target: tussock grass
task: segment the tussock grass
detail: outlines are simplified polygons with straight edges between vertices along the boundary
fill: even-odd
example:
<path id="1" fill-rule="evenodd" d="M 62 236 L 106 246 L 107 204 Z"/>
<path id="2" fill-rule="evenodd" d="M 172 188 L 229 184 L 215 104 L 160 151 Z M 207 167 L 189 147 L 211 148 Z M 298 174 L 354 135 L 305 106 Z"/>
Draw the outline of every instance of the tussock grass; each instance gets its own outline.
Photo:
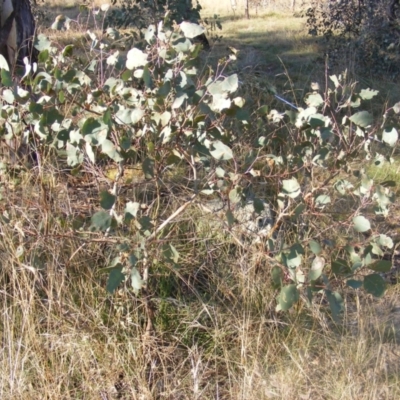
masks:
<path id="1" fill-rule="evenodd" d="M 0 329 L 3 345 L 0 355 L 0 394 L 2 398 L 22 399 L 31 398 L 90 399 L 116 398 L 133 399 L 299 399 L 368 399 L 383 398 L 394 399 L 399 396 L 398 337 L 398 289 L 394 286 L 385 299 L 378 303 L 367 298 L 349 298 L 343 324 L 336 326 L 318 306 L 308 309 L 301 305 L 286 315 L 275 313 L 275 293 L 270 284 L 271 259 L 257 246 L 242 249 L 219 238 L 197 238 L 196 233 L 196 214 L 190 213 L 183 228 L 181 223 L 171 227 L 171 241 L 182 256 L 179 271 L 164 265 L 153 264 L 151 283 L 153 293 L 154 329 L 148 332 L 144 299 L 125 288 L 112 295 L 106 295 L 104 278 L 96 272 L 112 258 L 112 245 L 105 241 L 85 240 L 71 233 L 72 218 L 89 205 L 61 190 L 65 177 L 44 164 L 38 176 L 36 170 L 22 174 L 24 186 L 13 186 L 3 198 L 2 209 L 8 217 L 1 224 L 1 319 Z M 53 194 L 52 207 L 45 209 L 49 193 Z M 52 185 L 44 172 L 53 171 Z M 28 205 L 23 192 L 28 193 L 31 201 Z M 67 211 L 62 204 L 70 202 L 71 208 Z"/>

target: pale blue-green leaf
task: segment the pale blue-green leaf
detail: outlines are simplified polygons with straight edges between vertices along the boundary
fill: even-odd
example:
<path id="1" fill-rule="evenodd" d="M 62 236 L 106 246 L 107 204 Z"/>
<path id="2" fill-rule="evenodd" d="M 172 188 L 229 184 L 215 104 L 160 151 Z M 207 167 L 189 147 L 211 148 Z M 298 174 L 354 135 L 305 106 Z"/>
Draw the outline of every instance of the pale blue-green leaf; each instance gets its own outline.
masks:
<path id="1" fill-rule="evenodd" d="M 369 100 L 376 96 L 380 92 L 377 90 L 373 90 L 368 88 L 366 89 L 362 89 L 359 95 L 364 100 Z"/>
<path id="2" fill-rule="evenodd" d="M 171 107 L 174 109 L 176 109 L 182 106 L 185 100 L 188 99 L 188 95 L 186 93 L 182 93 L 176 97 Z"/>
<path id="3" fill-rule="evenodd" d="M 164 127 L 171 121 L 172 115 L 169 111 L 164 111 L 160 116 L 160 118 L 161 126 Z"/>
<path id="4" fill-rule="evenodd" d="M 382 246 L 386 247 L 390 249 L 393 248 L 394 243 L 393 242 L 392 238 L 384 234 L 380 234 L 378 241 L 378 243 Z"/>
<path id="5" fill-rule="evenodd" d="M 373 123 L 373 116 L 367 111 L 361 111 L 352 115 L 349 119 L 355 124 L 363 128 L 365 128 L 369 126 Z"/>
<path id="6" fill-rule="evenodd" d="M 9 71 L 9 67 L 8 63 L 4 57 L 4 56 L 0 54 L 0 68 L 5 70 L 8 71 Z"/>
<path id="7" fill-rule="evenodd" d="M 111 27 L 110 27 L 106 29 L 106 33 L 107 37 L 111 38 L 113 40 L 118 40 L 120 37 L 120 32 L 118 30 Z"/>
<path id="8" fill-rule="evenodd" d="M 67 142 L 66 148 L 67 158 L 67 164 L 70 166 L 75 166 L 82 163 L 83 161 L 83 154 L 80 149 Z"/>
<path id="9" fill-rule="evenodd" d="M 129 201 L 126 205 L 124 211 L 127 222 L 137 217 L 137 214 L 140 208 L 140 203 L 136 202 L 133 202 Z"/>
<path id="10" fill-rule="evenodd" d="M 162 137 L 162 144 L 165 144 L 170 142 L 173 136 L 171 127 L 169 126 L 165 126 L 160 133 L 160 137 Z"/>
<path id="11" fill-rule="evenodd" d="M 91 229 L 97 231 L 106 231 L 111 225 L 112 218 L 108 212 L 104 211 L 99 211 L 94 214 L 91 218 Z"/>
<path id="12" fill-rule="evenodd" d="M 316 256 L 313 261 L 309 273 L 309 280 L 312 281 L 316 280 L 317 279 L 321 276 L 323 269 L 325 265 L 325 259 L 321 257 L 317 256 Z"/>
<path id="13" fill-rule="evenodd" d="M 300 195 L 301 192 L 300 185 L 296 179 L 294 178 L 287 180 L 283 180 L 282 184 L 283 188 L 283 193 L 287 196 L 293 198 L 295 198 Z"/>
<path id="14" fill-rule="evenodd" d="M 36 38 L 34 42 L 34 47 L 41 52 L 41 51 L 46 50 L 50 50 L 51 48 L 51 43 L 49 39 L 43 34 L 39 34 Z"/>
<path id="15" fill-rule="evenodd" d="M 145 114 L 145 110 L 137 108 L 131 112 L 131 123 L 134 124 L 138 123 L 143 117 Z"/>
<path id="16" fill-rule="evenodd" d="M 237 74 L 233 74 L 223 80 L 217 81 L 210 84 L 207 89 L 210 94 L 215 95 L 220 95 L 228 93 L 233 93 L 238 89 L 239 79 L 238 81 L 238 76 Z"/>
<path id="17" fill-rule="evenodd" d="M 315 203 L 316 207 L 323 207 L 331 202 L 331 200 L 330 196 L 326 195 L 320 195 L 315 199 Z"/>
<path id="18" fill-rule="evenodd" d="M 132 111 L 123 107 L 121 107 L 117 112 L 115 115 L 115 119 L 118 124 L 122 125 L 126 125 L 131 123 L 132 121 L 131 117 Z"/>
<path id="19" fill-rule="evenodd" d="M 320 94 L 319 93 L 309 94 L 305 101 L 308 106 L 320 107 L 323 103 L 324 105 L 324 100 Z"/>
<path id="20" fill-rule="evenodd" d="M 172 42 L 172 46 L 176 52 L 181 53 L 187 53 L 190 49 L 192 45 L 191 41 L 189 39 L 185 38 L 179 38 L 179 39 Z"/>
<path id="21" fill-rule="evenodd" d="M 221 111 L 225 109 L 229 109 L 231 105 L 231 101 L 230 99 L 226 97 L 227 96 L 223 94 L 221 95 L 215 95 L 213 96 L 213 100 L 211 106 L 212 110 L 215 111 Z"/>
<path id="22" fill-rule="evenodd" d="M 134 49 L 129 50 L 127 54 L 127 56 L 126 67 L 131 70 L 147 65 L 148 61 L 148 55 L 140 50 L 136 48 L 132 48 Z"/>
<path id="23" fill-rule="evenodd" d="M 240 187 L 238 188 L 232 189 L 229 193 L 229 199 L 231 203 L 235 204 L 239 203 L 242 199 L 242 191 Z"/>
<path id="24" fill-rule="evenodd" d="M 2 95 L 2 99 L 9 104 L 13 104 L 15 100 L 15 97 L 13 91 L 9 89 L 4 89 Z M 1 70 L 1 76 L 3 76 L 3 72 L 9 72 L 5 70 Z"/>
<path id="25" fill-rule="evenodd" d="M 203 34 L 205 31 L 204 27 L 194 23 L 183 21 L 180 25 L 180 27 L 183 33 L 187 38 L 192 39 Z"/>
<path id="26" fill-rule="evenodd" d="M 333 76 L 329 76 L 329 77 L 334 84 L 337 89 L 340 85 L 340 83 L 336 75 L 331 75 Z"/>
<path id="27" fill-rule="evenodd" d="M 322 249 L 319 243 L 314 240 L 312 240 L 309 242 L 309 246 L 312 252 L 316 255 L 320 254 L 322 250 Z"/>
<path id="28" fill-rule="evenodd" d="M 94 164 L 95 164 L 95 156 L 94 152 L 90 143 L 86 142 L 85 144 L 85 148 L 87 156 L 88 156 L 90 161 Z"/>
<path id="29" fill-rule="evenodd" d="M 391 127 L 393 128 L 386 128 L 383 132 L 382 137 L 382 141 L 388 144 L 389 146 L 394 147 L 396 144 L 398 140 L 398 133 L 396 129 L 397 128 Z"/>
<path id="30" fill-rule="evenodd" d="M 116 148 L 116 147 L 110 140 L 106 139 L 101 146 L 103 154 L 104 153 L 109 157 L 116 162 L 124 161 L 120 154 Z"/>
<path id="31" fill-rule="evenodd" d="M 75 144 L 73 143 L 79 144 L 79 143 L 83 138 L 83 136 L 81 135 L 79 130 L 72 130 L 69 132 L 69 136 L 70 142 L 71 144 Z"/>
<path id="32" fill-rule="evenodd" d="M 293 284 L 282 287 L 277 299 L 280 307 L 280 310 L 285 311 L 289 310 L 294 304 L 298 302 L 300 296 L 298 290 L 294 284 Z"/>
<path id="33" fill-rule="evenodd" d="M 353 217 L 353 222 L 355 230 L 358 232 L 366 232 L 371 229 L 371 225 L 368 219 L 361 215 L 354 218 Z"/>
<path id="34" fill-rule="evenodd" d="M 334 185 L 334 187 L 340 194 L 345 195 L 347 191 L 353 188 L 353 186 L 350 182 L 346 180 L 340 179 Z"/>
<path id="35" fill-rule="evenodd" d="M 152 25 L 149 25 L 144 34 L 144 37 L 146 41 L 149 45 L 153 44 L 153 43 L 155 40 L 156 29 L 155 25 L 151 24 Z"/>
<path id="36" fill-rule="evenodd" d="M 212 150 L 210 150 L 210 153 L 215 159 L 220 160 L 229 160 L 233 158 L 233 154 L 231 148 L 226 145 L 220 141 L 215 141 L 212 145 Z"/>
<path id="37" fill-rule="evenodd" d="M 139 272 L 136 267 L 132 267 L 131 272 L 130 279 L 131 277 L 131 284 L 134 291 L 137 294 L 142 287 L 143 287 L 144 281 L 143 281 Z"/>
<path id="38" fill-rule="evenodd" d="M 225 91 L 229 93 L 233 93 L 238 89 L 239 83 L 238 75 L 236 74 L 232 74 L 234 75 L 231 75 L 223 81 L 222 86 L 224 90 Z"/>

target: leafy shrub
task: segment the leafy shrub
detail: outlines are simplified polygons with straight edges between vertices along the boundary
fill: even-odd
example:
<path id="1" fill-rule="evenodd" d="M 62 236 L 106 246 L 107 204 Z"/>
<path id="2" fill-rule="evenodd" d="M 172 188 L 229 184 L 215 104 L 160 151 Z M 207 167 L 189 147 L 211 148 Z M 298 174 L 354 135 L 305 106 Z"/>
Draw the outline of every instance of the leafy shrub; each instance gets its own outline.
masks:
<path id="1" fill-rule="evenodd" d="M 397 76 L 399 72 L 399 25 L 395 9 L 396 1 L 379 0 L 379 1 L 367 0 L 358 2 L 348 1 L 314 2 L 306 11 L 308 29 L 311 35 L 321 36 L 324 38 L 328 54 L 333 63 L 343 60 L 354 62 L 356 67 L 370 71 L 382 73 L 386 72 Z M 393 7 L 389 8 L 389 2 Z"/>
<path id="2" fill-rule="evenodd" d="M 143 1 L 129 0 L 122 0 L 118 3 L 117 1 L 112 2 L 115 7 L 107 14 L 105 21 L 106 26 L 117 28 L 124 28 L 132 26 L 141 29 L 147 27 L 148 25 L 157 23 L 164 15 L 167 10 L 168 16 L 170 21 L 174 21 L 179 24 L 183 21 L 199 22 L 201 7 L 197 0 L 194 6 L 191 0 L 156 1 L 148 0 Z"/>
<path id="3" fill-rule="evenodd" d="M 236 61 L 235 51 L 215 66 L 206 68 L 201 55 L 201 46 L 190 41 L 204 31 L 200 25 L 184 22 L 179 32 L 161 24 L 150 25 L 144 33 L 146 44 L 132 48 L 125 55 L 112 47 L 112 42 L 120 39 L 118 30 L 108 30 L 104 38 L 89 32 L 91 61 L 85 63 L 70 44 L 60 49 L 43 36 L 38 37 L 39 69 L 34 77 L 28 69 L 23 81 L 27 90 L 13 84 L 10 73 L 2 68 L 2 136 L 9 139 L 30 136 L 65 159 L 75 176 L 84 167 L 114 167 L 113 188 L 100 193 L 99 205 L 101 209 L 90 216 L 90 224 L 75 226 L 75 234 L 89 240 L 92 234 L 107 238 L 112 245 L 112 261 L 102 270 L 108 274 L 107 290 L 112 293 L 124 282 L 130 284 L 136 293 L 157 293 L 157 278 L 151 279 L 152 271 L 166 265 L 176 271 L 185 257 L 169 240 L 174 232 L 179 232 L 178 240 L 188 234 L 178 220 L 196 202 L 207 202 L 210 195 L 222 198 L 228 206 L 226 213 L 228 232 L 237 224 L 241 208 L 247 208 L 250 197 L 255 212 L 264 218 L 267 203 L 273 207 L 276 215 L 261 244 L 266 266 L 271 272 L 272 284 L 277 291 L 277 310 L 287 311 L 302 298 L 311 306 L 314 297 L 326 296 L 334 317 L 338 318 L 343 307 L 342 292 L 360 288 L 377 297 L 384 295 L 386 284 L 381 274 L 391 270 L 391 262 L 383 257 L 393 246 L 393 240 L 381 230 L 379 219 L 389 216 L 394 197 L 394 181 L 374 182 L 359 164 L 368 159 L 377 166 L 392 162 L 388 150 L 397 144 L 399 104 L 386 110 L 381 120 L 368 111 L 370 101 L 378 95 L 371 89 L 357 90 L 356 84 L 348 81 L 346 75 L 331 76 L 322 93 L 317 83 L 305 98 L 305 107 L 287 111 L 269 110 L 267 105 L 247 110 L 238 75 L 226 73 L 229 64 Z M 139 166 L 151 190 L 126 199 L 120 192 L 121 181 L 128 168 Z"/>

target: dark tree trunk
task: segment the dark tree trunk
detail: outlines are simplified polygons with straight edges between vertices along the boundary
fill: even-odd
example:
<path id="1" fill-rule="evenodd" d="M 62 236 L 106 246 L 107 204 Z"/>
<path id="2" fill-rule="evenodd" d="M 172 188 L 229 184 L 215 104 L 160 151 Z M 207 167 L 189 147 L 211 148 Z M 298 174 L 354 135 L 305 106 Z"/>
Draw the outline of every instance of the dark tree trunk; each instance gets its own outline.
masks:
<path id="1" fill-rule="evenodd" d="M 24 58 L 27 57 L 32 62 L 37 61 L 37 52 L 33 46 L 33 39 L 36 27 L 34 18 L 31 7 L 30 0 L 0 0 L 3 3 L 1 8 L 0 23 L 0 54 L 4 56 L 8 63 L 11 71 L 16 66 L 24 66 Z"/>
<path id="2" fill-rule="evenodd" d="M 250 19 L 249 8 L 249 0 L 245 0 L 245 17 L 248 19 Z"/>

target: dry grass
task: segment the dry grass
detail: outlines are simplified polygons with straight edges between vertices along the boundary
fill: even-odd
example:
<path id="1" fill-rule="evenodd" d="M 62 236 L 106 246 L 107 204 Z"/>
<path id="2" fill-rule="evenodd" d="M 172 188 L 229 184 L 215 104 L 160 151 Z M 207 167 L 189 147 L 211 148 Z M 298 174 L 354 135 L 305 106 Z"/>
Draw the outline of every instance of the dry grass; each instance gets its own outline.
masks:
<path id="1" fill-rule="evenodd" d="M 270 259 L 256 247 L 232 250 L 232 246 L 222 242 L 199 239 L 196 247 L 186 229 L 184 241 L 178 228 L 171 239 L 182 255 L 181 268 L 177 272 L 154 265 L 155 290 L 153 294 L 154 329 L 150 334 L 146 329 L 146 314 L 143 300 L 124 288 L 114 295 L 106 295 L 104 278 L 95 272 L 112 258 L 113 248 L 106 238 L 100 242 L 72 232 L 71 224 L 75 215 L 86 212 L 91 195 L 86 191 L 85 201 L 66 188 L 65 177 L 45 163 L 40 171 L 20 174 L 21 184 L 3 192 L 1 235 L 0 251 L 1 271 L 1 305 L 2 321 L 0 328 L 3 345 L 0 355 L 0 396 L 5 399 L 241 399 L 394 399 L 400 397 L 399 352 L 398 346 L 400 319 L 397 286 L 391 289 L 385 299 L 378 301 L 363 297 L 349 297 L 343 324 L 335 325 L 316 303 L 310 310 L 301 305 L 287 315 L 274 313 L 275 295 L 269 284 Z"/>
<path id="2" fill-rule="evenodd" d="M 287 400 L 344 399 L 400 399 L 399 341 L 400 317 L 397 286 L 392 286 L 384 299 L 377 301 L 357 294 L 348 294 L 342 324 L 336 325 L 318 303 L 309 309 L 301 304 L 288 314 L 275 314 L 275 293 L 270 284 L 271 259 L 256 247 L 237 249 L 222 241 L 208 241 L 195 236 L 196 215 L 185 215 L 186 230 L 182 232 L 178 225 L 172 229 L 171 240 L 181 253 L 180 270 L 154 264 L 152 302 L 154 313 L 154 331 L 146 330 L 146 301 L 125 288 L 110 296 L 105 290 L 105 278 L 97 273 L 114 255 L 113 239 L 81 234 L 72 228 L 77 220 L 85 220 L 98 206 L 99 182 L 89 186 L 77 186 L 49 160 L 43 160 L 41 167 L 20 173 L 13 184 L 7 175 L 2 176 L 2 189 L 0 232 L 0 310 L 2 314 L 0 330 L 3 345 L 0 354 L 0 398 L 5 399 L 226 399 L 283 399 Z M 304 36 L 302 21 L 296 17 L 274 17 L 224 22 L 224 36 L 243 50 L 239 65 L 240 70 L 265 71 L 269 81 L 299 98 L 312 78 L 316 46 Z M 223 45 L 217 45 L 214 57 L 221 54 Z M 307 79 L 294 84 L 296 74 Z M 60 3 L 61 11 L 68 5 Z"/>

